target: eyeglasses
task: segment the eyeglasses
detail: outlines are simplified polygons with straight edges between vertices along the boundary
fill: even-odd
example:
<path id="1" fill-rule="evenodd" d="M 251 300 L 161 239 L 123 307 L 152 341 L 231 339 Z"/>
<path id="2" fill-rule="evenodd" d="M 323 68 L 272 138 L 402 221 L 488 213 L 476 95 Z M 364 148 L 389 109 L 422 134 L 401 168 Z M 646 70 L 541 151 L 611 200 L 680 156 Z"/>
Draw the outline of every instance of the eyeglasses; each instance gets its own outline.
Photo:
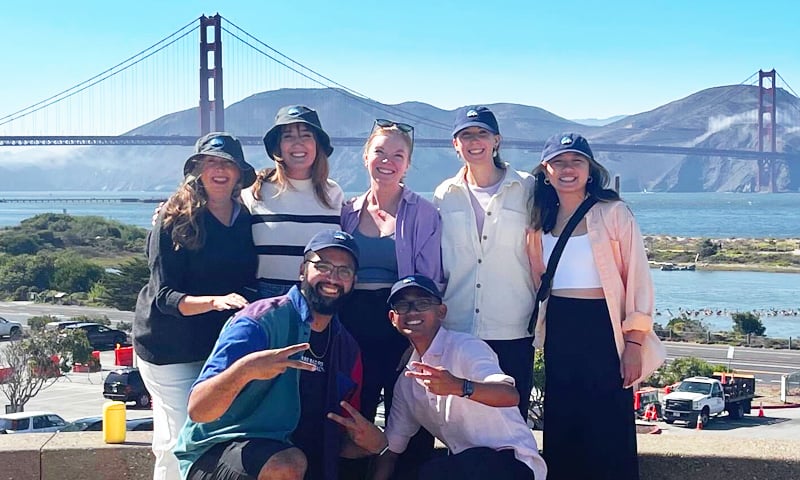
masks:
<path id="1" fill-rule="evenodd" d="M 355 270 L 351 267 L 342 265 L 338 266 L 332 264 L 321 260 L 316 261 L 308 260 L 306 262 L 313 264 L 317 271 L 325 275 L 334 273 L 339 279 L 347 281 L 353 278 L 355 274 Z"/>
<path id="2" fill-rule="evenodd" d="M 399 314 L 408 314 L 412 309 L 418 312 L 424 312 L 429 310 L 435 306 L 441 305 L 441 301 L 437 301 L 428 298 L 425 298 L 414 301 L 406 301 L 402 300 L 392 304 L 392 310 Z"/>

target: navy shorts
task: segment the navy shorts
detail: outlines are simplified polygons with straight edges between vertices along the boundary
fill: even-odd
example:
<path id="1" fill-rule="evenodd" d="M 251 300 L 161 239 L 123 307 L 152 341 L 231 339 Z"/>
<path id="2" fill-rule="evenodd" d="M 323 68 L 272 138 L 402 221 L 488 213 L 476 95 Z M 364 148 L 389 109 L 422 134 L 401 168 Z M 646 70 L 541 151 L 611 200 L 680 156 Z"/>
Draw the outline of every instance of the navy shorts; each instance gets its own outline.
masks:
<path id="1" fill-rule="evenodd" d="M 188 480 L 236 480 L 257 479 L 262 468 L 272 456 L 282 451 L 293 447 L 293 445 L 275 440 L 270 439 L 252 438 L 253 439 L 234 440 L 216 445 L 204 453 L 192 466 L 187 477 Z"/>

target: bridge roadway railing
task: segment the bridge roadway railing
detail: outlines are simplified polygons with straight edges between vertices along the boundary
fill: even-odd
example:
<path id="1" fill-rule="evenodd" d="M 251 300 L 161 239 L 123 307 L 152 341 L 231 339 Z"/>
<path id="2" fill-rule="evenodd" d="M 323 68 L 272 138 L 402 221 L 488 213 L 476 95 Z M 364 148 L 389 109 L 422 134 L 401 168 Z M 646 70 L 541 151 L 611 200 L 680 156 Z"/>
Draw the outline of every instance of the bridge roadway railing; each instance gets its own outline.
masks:
<path id="1" fill-rule="evenodd" d="M 176 135 L 165 136 L 123 135 L 121 136 L 0 136 L 0 147 L 25 146 L 103 146 L 124 145 L 128 146 L 147 145 L 193 146 L 197 137 Z M 662 145 L 592 143 L 592 149 L 596 152 L 690 155 L 705 157 L 727 157 L 759 160 L 776 159 L 795 161 L 800 159 L 800 152 L 764 152 L 745 150 L 686 147 Z M 506 138 L 503 142 L 503 147 L 529 150 L 535 152 L 540 152 L 545 140 L 529 140 Z M 444 148 L 452 148 L 452 139 L 416 138 L 415 145 L 419 147 Z M 334 137 L 332 143 L 338 146 L 363 146 L 365 139 L 360 137 Z M 262 138 L 253 136 L 239 136 L 244 145 L 262 145 Z"/>
<path id="2" fill-rule="evenodd" d="M 800 479 L 800 440 L 766 440 L 735 438 L 697 432 L 697 435 L 638 435 L 641 480 L 677 480 Z M 152 479 L 153 458 L 150 450 L 151 432 L 128 432 L 125 444 L 111 445 L 103 443 L 101 432 L 79 432 L 48 434 L 16 434 L 0 435 L 0 480 L 60 480 L 64 479 L 105 480 Z M 534 431 L 537 441 L 542 445 L 541 431 Z"/>

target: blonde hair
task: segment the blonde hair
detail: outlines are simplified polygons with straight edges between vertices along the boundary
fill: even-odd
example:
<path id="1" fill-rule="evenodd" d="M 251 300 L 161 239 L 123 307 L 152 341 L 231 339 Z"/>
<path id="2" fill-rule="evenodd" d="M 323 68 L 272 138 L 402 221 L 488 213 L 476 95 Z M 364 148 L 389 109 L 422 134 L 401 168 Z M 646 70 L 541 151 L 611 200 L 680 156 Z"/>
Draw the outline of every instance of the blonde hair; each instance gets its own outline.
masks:
<path id="1" fill-rule="evenodd" d="M 205 224 L 199 217 L 207 210 L 208 197 L 200 177 L 206 157 L 204 156 L 199 158 L 190 174 L 186 175 L 177 191 L 170 196 L 163 208 L 162 227 L 167 228 L 171 227 L 171 237 L 175 251 L 184 248 L 194 251 L 200 250 L 205 245 Z M 238 199 L 242 186 L 241 174 L 232 193 L 232 199 Z"/>
<path id="2" fill-rule="evenodd" d="M 409 133 L 402 130 L 396 125 L 394 125 L 383 127 L 376 125 L 370 134 L 363 148 L 363 155 L 365 158 L 368 154 L 371 143 L 376 137 L 381 136 L 398 135 L 403 138 L 409 150 L 408 157 L 409 164 L 410 166 L 413 149 L 413 140 Z"/>
<path id="3" fill-rule="evenodd" d="M 333 208 L 330 197 L 327 190 L 327 185 L 329 173 L 329 163 L 323 147 L 314 128 L 308 128 L 314 136 L 316 147 L 316 156 L 311 168 L 311 177 L 312 185 L 316 199 L 324 206 L 329 209 Z M 282 158 L 276 155 L 272 159 L 275 163 L 275 167 L 271 168 L 266 168 L 258 172 L 256 179 L 252 187 L 253 195 L 256 200 L 261 200 L 261 188 L 264 182 L 275 184 L 278 187 L 274 197 L 276 197 L 291 187 L 285 165 Z M 282 125 L 282 129 L 292 126 L 296 124 Z"/>

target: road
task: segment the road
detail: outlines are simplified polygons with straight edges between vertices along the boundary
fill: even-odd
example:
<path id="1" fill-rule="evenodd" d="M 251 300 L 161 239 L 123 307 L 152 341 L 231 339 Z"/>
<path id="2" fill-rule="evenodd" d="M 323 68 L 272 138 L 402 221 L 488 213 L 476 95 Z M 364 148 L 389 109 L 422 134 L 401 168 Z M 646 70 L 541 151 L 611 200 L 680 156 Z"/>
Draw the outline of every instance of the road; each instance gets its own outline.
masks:
<path id="1" fill-rule="evenodd" d="M 34 316 L 49 315 L 65 319 L 82 315 L 98 317 L 105 315 L 115 323 L 121 321 L 132 323 L 133 319 L 133 312 L 120 311 L 112 308 L 91 307 L 60 305 L 37 303 L 24 301 L 22 302 L 0 302 L 0 317 L 27 325 L 27 319 Z"/>
<path id="2" fill-rule="evenodd" d="M 740 347 L 734 347 L 734 359 L 730 361 L 730 366 L 737 372 L 755 375 L 758 381 L 768 383 L 779 384 L 781 375 L 800 371 L 800 351 L 777 350 Z M 727 355 L 728 351 L 728 345 L 704 345 L 674 342 L 665 342 L 668 360 L 683 357 L 692 356 L 697 357 L 712 363 L 728 365 Z"/>

